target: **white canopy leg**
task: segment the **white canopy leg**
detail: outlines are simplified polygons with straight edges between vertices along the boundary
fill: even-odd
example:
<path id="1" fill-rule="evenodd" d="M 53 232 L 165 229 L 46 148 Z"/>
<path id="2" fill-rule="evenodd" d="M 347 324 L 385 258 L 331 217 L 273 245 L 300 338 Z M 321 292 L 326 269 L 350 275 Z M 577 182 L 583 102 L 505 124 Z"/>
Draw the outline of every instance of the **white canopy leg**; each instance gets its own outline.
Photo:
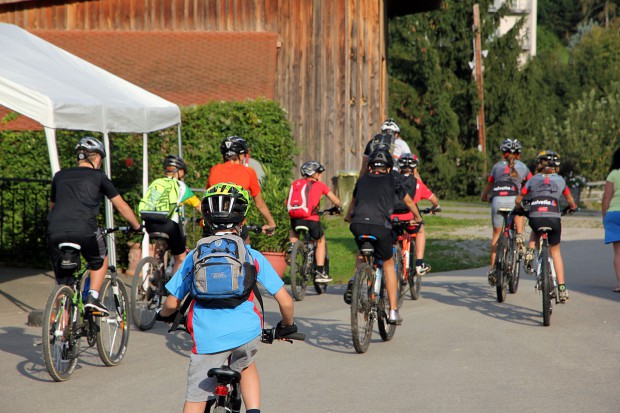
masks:
<path id="1" fill-rule="evenodd" d="M 50 128 L 45 127 L 44 129 L 45 131 L 50 162 L 52 178 L 60 169 L 58 153 L 55 130 Z"/>
<path id="2" fill-rule="evenodd" d="M 110 146 L 108 133 L 107 132 L 103 134 L 106 157 L 104 159 L 104 170 L 109 179 L 111 179 L 111 165 Z M 115 233 L 109 234 L 108 243 L 109 265 L 116 266 Z M 111 228 L 114 226 L 113 209 L 112 203 L 109 199 L 105 198 L 105 220 L 107 228 Z"/>

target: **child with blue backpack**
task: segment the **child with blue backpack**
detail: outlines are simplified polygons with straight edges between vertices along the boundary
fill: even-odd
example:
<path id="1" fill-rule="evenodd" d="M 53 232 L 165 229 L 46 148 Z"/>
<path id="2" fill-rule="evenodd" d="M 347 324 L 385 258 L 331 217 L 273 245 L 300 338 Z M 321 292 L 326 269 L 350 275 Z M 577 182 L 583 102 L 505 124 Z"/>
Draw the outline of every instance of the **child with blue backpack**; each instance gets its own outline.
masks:
<path id="1" fill-rule="evenodd" d="M 201 239 L 183 262 L 180 269 L 165 286 L 170 293 L 157 317 L 159 321 L 172 322 L 175 318 L 182 299 L 189 294 L 192 299 L 187 316 L 186 326 L 194 342 L 189 366 L 186 398 L 183 413 L 204 412 L 207 400 L 214 398 L 215 378 L 207 377 L 208 369 L 220 367 L 228 360 L 230 368 L 241 373 L 240 387 L 246 411 L 252 413 L 260 413 L 260 381 L 254 360 L 262 332 L 262 317 L 254 303 L 254 298 L 257 293 L 256 280 L 277 300 L 282 317 L 276 328 L 276 338 L 281 338 L 296 332 L 297 328 L 293 321 L 293 302 L 282 281 L 263 255 L 244 243 L 239 235 L 249 208 L 250 194 L 237 184 L 221 183 L 208 188 L 202 200 L 203 219 L 215 235 Z M 231 287 L 222 287 L 225 280 Z"/>

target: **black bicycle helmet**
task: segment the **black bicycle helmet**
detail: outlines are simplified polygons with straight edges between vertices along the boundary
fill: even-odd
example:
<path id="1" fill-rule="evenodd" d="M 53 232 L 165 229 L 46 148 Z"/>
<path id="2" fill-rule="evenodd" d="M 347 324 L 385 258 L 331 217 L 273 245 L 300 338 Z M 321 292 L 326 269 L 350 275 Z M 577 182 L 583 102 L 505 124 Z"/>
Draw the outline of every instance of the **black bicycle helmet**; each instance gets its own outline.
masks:
<path id="1" fill-rule="evenodd" d="M 187 167 L 185 161 L 181 158 L 174 155 L 167 155 L 163 162 L 163 167 L 165 171 L 175 172 L 179 170 L 183 170 L 187 174 Z"/>
<path id="2" fill-rule="evenodd" d="M 543 150 L 537 155 L 536 162 L 546 167 L 559 167 L 561 163 L 560 155 L 553 151 L 549 150 Z"/>
<path id="3" fill-rule="evenodd" d="M 520 154 L 522 149 L 522 147 L 519 141 L 515 139 L 506 139 L 500 146 L 500 151 L 505 154 L 507 153 Z"/>
<path id="4" fill-rule="evenodd" d="M 407 168 L 415 169 L 418 165 L 418 158 L 416 155 L 409 153 L 403 153 L 397 161 L 397 163 L 400 169 Z"/>
<path id="5" fill-rule="evenodd" d="M 368 166 L 373 168 L 376 167 L 387 167 L 391 169 L 394 165 L 394 160 L 391 154 L 385 149 L 380 148 L 375 150 L 368 156 Z"/>
<path id="6" fill-rule="evenodd" d="M 325 168 L 317 161 L 312 160 L 312 161 L 305 162 L 301 167 L 300 170 L 301 174 L 305 177 L 310 176 L 317 172 L 321 173 L 325 171 Z"/>
<path id="7" fill-rule="evenodd" d="M 214 229 L 227 229 L 232 228 L 240 224 L 244 221 L 249 209 L 250 199 L 250 193 L 242 187 L 231 183 L 219 183 L 207 189 L 203 198 L 201 206 L 203 217 L 206 223 Z"/>
<path id="8" fill-rule="evenodd" d="M 240 137 L 236 136 L 229 136 L 222 141 L 220 147 L 220 152 L 224 157 L 236 154 L 236 155 L 240 155 L 249 153 L 249 148 L 245 140 Z"/>
<path id="9" fill-rule="evenodd" d="M 103 158 L 105 158 L 105 150 L 104 146 L 100 140 L 90 136 L 86 136 L 81 138 L 77 144 L 75 150 L 78 154 L 78 159 L 85 159 L 86 156 L 81 157 L 80 153 L 84 154 L 98 153 Z"/>

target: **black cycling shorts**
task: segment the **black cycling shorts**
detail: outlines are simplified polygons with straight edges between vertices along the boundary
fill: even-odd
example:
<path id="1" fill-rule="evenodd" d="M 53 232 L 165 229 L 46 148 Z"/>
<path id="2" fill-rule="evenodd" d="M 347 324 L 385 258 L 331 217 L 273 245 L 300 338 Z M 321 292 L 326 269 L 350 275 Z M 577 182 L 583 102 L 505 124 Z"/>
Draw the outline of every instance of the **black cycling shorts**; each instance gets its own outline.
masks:
<path id="1" fill-rule="evenodd" d="M 529 224 L 533 231 L 537 232 L 538 228 L 543 227 L 549 227 L 553 229 L 548 233 L 548 237 L 549 245 L 556 245 L 560 244 L 561 238 L 561 219 L 559 218 L 540 217 L 534 218 L 529 218 Z"/>
<path id="2" fill-rule="evenodd" d="M 166 222 L 145 221 L 145 227 L 148 233 L 157 232 L 161 232 L 165 233 L 169 236 L 168 243 L 168 247 L 173 255 L 179 255 L 185 252 L 186 248 L 186 239 L 179 224 L 169 219 Z"/>
<path id="3" fill-rule="evenodd" d="M 384 260 L 390 259 L 393 255 L 393 244 L 396 243 L 398 236 L 396 232 L 381 225 L 374 225 L 354 223 L 350 225 L 350 231 L 354 234 L 356 243 L 359 250 L 365 241 L 359 239 L 359 236 L 364 235 L 371 235 L 378 239 L 373 244 L 375 251 L 375 256 L 377 259 Z"/>
<path id="4" fill-rule="evenodd" d="M 81 254 L 93 270 L 97 270 L 101 268 L 107 255 L 107 248 L 100 230 L 99 229 L 95 232 L 63 232 L 48 234 L 47 238 L 48 248 L 48 252 L 55 275 L 56 280 L 59 285 L 71 285 L 73 282 L 73 272 L 70 270 L 65 270 L 60 268 L 61 251 L 57 245 L 68 242 L 80 245 Z"/>
<path id="5" fill-rule="evenodd" d="M 309 232 L 312 239 L 317 240 L 321 239 L 325 235 L 320 221 L 316 221 L 300 219 L 290 219 L 291 227 L 294 231 L 295 227 L 300 226 L 305 226 L 309 228 Z"/>

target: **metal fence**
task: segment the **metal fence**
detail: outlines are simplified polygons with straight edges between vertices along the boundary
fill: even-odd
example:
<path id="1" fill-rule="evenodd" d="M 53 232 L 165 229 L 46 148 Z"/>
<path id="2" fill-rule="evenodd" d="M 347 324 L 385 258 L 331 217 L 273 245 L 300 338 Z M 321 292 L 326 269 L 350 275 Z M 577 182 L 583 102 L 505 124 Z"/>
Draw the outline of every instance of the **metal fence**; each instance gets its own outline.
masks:
<path id="1" fill-rule="evenodd" d="M 9 178 L 0 178 L 0 261 L 20 265 L 44 265 L 48 260 L 45 235 L 46 231 L 46 218 L 49 207 L 51 180 Z"/>

